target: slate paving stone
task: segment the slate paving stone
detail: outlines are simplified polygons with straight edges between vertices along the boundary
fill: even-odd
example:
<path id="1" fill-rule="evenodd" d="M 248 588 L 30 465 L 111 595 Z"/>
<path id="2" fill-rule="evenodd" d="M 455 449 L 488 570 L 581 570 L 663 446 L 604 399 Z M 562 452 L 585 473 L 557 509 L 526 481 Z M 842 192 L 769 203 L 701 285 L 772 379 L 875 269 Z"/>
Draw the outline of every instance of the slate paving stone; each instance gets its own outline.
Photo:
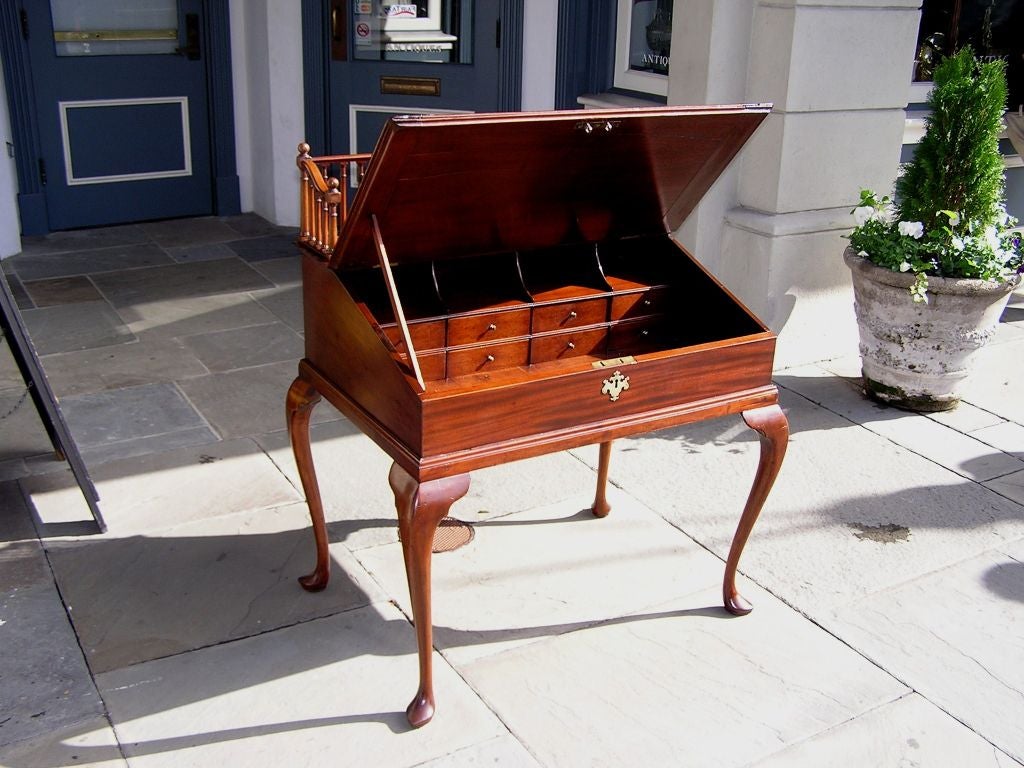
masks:
<path id="1" fill-rule="evenodd" d="M 270 291 L 258 291 L 253 294 L 254 298 L 271 313 L 298 333 L 304 332 L 303 304 L 301 287 L 278 288 Z"/>
<path id="2" fill-rule="evenodd" d="M 187 337 L 183 341 L 209 371 L 220 372 L 284 361 L 298 361 L 304 355 L 304 347 L 301 337 L 281 322 L 268 325 L 254 326 Z"/>
<path id="3" fill-rule="evenodd" d="M 396 608 L 385 602 L 246 639 L 97 675 L 97 680 L 130 763 L 141 768 L 232 765 L 291 766 L 413 766 L 509 734 L 507 730 L 441 657 L 434 657 L 434 685 L 445 696 L 430 726 L 412 731 L 405 720 L 405 707 L 415 691 L 417 672 L 414 632 Z"/>
<path id="4" fill-rule="evenodd" d="M 157 383 L 62 398 L 61 408 L 74 438 L 82 449 L 106 445 L 136 438 L 167 435 L 197 428 L 206 428 L 206 424 L 195 410 L 181 395 L 178 389 L 171 383 Z"/>
<path id="5" fill-rule="evenodd" d="M 120 225 L 116 226 L 58 232 L 54 232 L 43 236 L 31 236 L 21 237 L 22 251 L 25 255 L 58 253 L 124 246 L 144 243 L 149 239 L 138 225 Z"/>
<path id="6" fill-rule="evenodd" d="M 329 591 L 308 593 L 296 581 L 311 570 L 315 561 L 314 542 L 305 505 L 293 504 L 286 507 L 199 520 L 163 529 L 158 537 L 143 535 L 122 536 L 112 527 L 109 535 L 50 542 L 48 556 L 66 603 L 72 605 L 75 630 L 94 674 L 270 631 L 285 626 L 362 607 L 387 598 L 341 543 L 331 547 L 332 577 Z"/>
<path id="7" fill-rule="evenodd" d="M 227 244 L 234 252 L 247 261 L 256 261 L 280 258 L 298 253 L 298 247 L 295 243 L 296 235 L 292 233 L 284 233 L 249 239 L 235 241 Z"/>
<path id="8" fill-rule="evenodd" d="M 744 551 L 741 570 L 811 616 L 960 561 L 1006 542 L 1024 538 L 1024 519 L 1019 506 L 975 483 L 792 393 L 783 390 L 782 401 L 790 422 L 791 436 L 785 461 Z M 726 556 L 758 462 L 759 442 L 736 416 L 614 442 L 610 471 L 612 481 L 722 558 Z M 573 451 L 595 467 L 597 449 Z"/>
<path id="9" fill-rule="evenodd" d="M 65 304 L 23 311 L 22 316 L 37 354 L 41 356 L 50 354 L 108 346 L 134 341 L 136 337 L 123 322 L 121 318 L 105 300 L 72 304 Z"/>
<path id="10" fill-rule="evenodd" d="M 269 222 L 255 213 L 245 213 L 235 216 L 221 217 L 221 221 L 239 234 L 246 237 L 256 237 L 281 233 L 287 229 Z M 286 231 L 295 231 L 290 229 Z"/>
<path id="11" fill-rule="evenodd" d="M 3 526 L 17 539 L 0 542 L 0 645 L 4 650 L 0 657 L 0 748 L 43 736 L 55 729 L 102 715 L 104 709 L 82 655 L 38 540 L 23 537 L 19 523 Z M 22 519 L 28 515 L 23 499 L 13 483 L 0 484 L 0 496 L 6 508 Z"/>
<path id="12" fill-rule="evenodd" d="M 17 275 L 24 281 L 77 275 L 106 273 L 160 265 L 172 264 L 173 260 L 161 249 L 150 243 L 86 251 L 78 251 L 56 254 L 25 254 L 9 259 Z"/>
<path id="13" fill-rule="evenodd" d="M 192 298 L 225 293 L 255 290 L 272 287 L 271 283 L 239 259 L 235 258 L 180 264 L 96 275 L 93 280 L 116 309 L 154 302 Z"/>
<path id="14" fill-rule="evenodd" d="M 658 606 L 647 615 L 628 616 L 456 666 L 462 676 L 542 764 L 550 766 L 743 766 L 897 699 L 910 691 L 902 684 L 762 590 L 748 590 L 755 609 L 748 617 L 730 617 L 720 606 L 721 590 L 715 588 Z"/>
<path id="15" fill-rule="evenodd" d="M 26 385 L 20 370 L 11 353 L 10 346 L 4 338 L 0 335 L 0 394 L 6 394 L 13 393 L 19 395 L 25 391 Z"/>
<path id="16" fill-rule="evenodd" d="M 289 287 L 301 284 L 301 259 L 296 256 L 287 256 L 289 257 L 270 259 L 253 262 L 252 266 L 278 287 Z"/>
<path id="17" fill-rule="evenodd" d="M 22 384 L 22 391 L 0 394 L 0 463 L 21 458 L 53 453 L 53 447 L 37 412 L 33 401 Z"/>
<path id="18" fill-rule="evenodd" d="M 120 308 L 118 312 L 130 330 L 141 338 L 175 338 L 222 330 L 272 323 L 278 318 L 247 294 L 229 294 L 161 300 Z"/>
<path id="19" fill-rule="evenodd" d="M 207 421 L 225 438 L 259 435 L 286 429 L 284 404 L 287 391 L 297 374 L 297 362 L 287 361 L 179 381 L 178 385 Z M 340 417 L 337 411 L 324 401 L 313 411 L 312 422 L 317 423 L 334 420 Z"/>
<path id="20" fill-rule="evenodd" d="M 236 257 L 235 252 L 223 244 L 217 243 L 188 246 L 181 246 L 164 248 L 175 262 L 183 263 Z"/>
<path id="21" fill-rule="evenodd" d="M 0 748 L 0 765 L 16 768 L 50 768 L 70 766 L 79 766 L 83 768 L 129 768 L 123 757 L 115 735 L 105 717 L 96 717 L 81 723 L 64 728 L 48 730 L 44 735 L 37 738 Z"/>
<path id="22" fill-rule="evenodd" d="M 159 382 L 169 382 L 176 378 L 204 375 L 209 371 L 180 339 L 147 336 L 134 342 L 99 348 L 44 356 L 41 361 L 52 390 L 59 397 L 98 392 L 103 390 L 123 388 Z"/>
<path id="23" fill-rule="evenodd" d="M 69 277 L 30 281 L 24 283 L 25 290 L 29 295 L 36 307 L 43 307 L 55 305 L 104 300 L 102 296 L 87 276 L 79 275 Z"/>
<path id="24" fill-rule="evenodd" d="M 869 659 L 884 668 L 1016 760 L 1024 760 L 1024 664 L 1024 635 L 1020 630 L 1021 605 L 1024 601 L 1024 541 L 1005 546 L 1003 552 L 991 551 L 839 608 L 821 620 L 827 629 Z"/>
<path id="25" fill-rule="evenodd" d="M 985 482 L 986 487 L 1007 498 L 1021 505 L 1024 505 L 1024 471 L 1014 473 Z"/>
<path id="26" fill-rule="evenodd" d="M 422 763 L 417 764 L 415 768 L 481 768 L 485 766 L 499 766 L 503 768 L 540 768 L 540 765 L 519 741 L 510 735 L 488 740 L 480 744 L 455 751 L 447 755 Z"/>
<path id="27" fill-rule="evenodd" d="M 17 275 L 13 273 L 13 267 L 11 267 L 11 272 L 7 273 L 5 268 L 5 277 L 7 281 L 16 305 L 19 310 L 31 309 L 35 307 L 34 303 L 24 287 L 23 283 Z"/>
<path id="28" fill-rule="evenodd" d="M 158 536 L 162 530 L 199 520 L 207 520 L 253 510 L 269 509 L 299 502 L 301 496 L 252 440 L 230 440 L 121 459 L 89 469 L 101 499 L 101 507 L 111 535 L 119 536 Z M 88 517 L 79 490 L 69 470 L 31 476 L 20 482 L 31 499 L 40 520 L 47 525 Z"/>
<path id="29" fill-rule="evenodd" d="M 237 238 L 237 232 L 221 219 L 213 217 L 201 217 L 153 222 L 137 225 L 143 234 L 159 245 L 165 247 L 190 246 L 211 243 L 226 242 Z"/>
<path id="30" fill-rule="evenodd" d="M 199 427 L 181 429 L 173 432 L 156 435 L 145 435 L 97 445 L 80 447 L 80 454 L 89 467 L 94 467 L 103 463 L 134 456 L 164 452 L 183 447 L 208 445 L 220 441 L 218 435 L 206 425 Z"/>
<path id="31" fill-rule="evenodd" d="M 591 498 L 576 498 L 477 523 L 475 538 L 470 545 L 434 558 L 433 579 L 434 644 L 456 668 L 483 657 L 635 613 L 645 613 L 653 606 L 721 584 L 724 564 L 655 514 L 618 492 L 610 497 L 614 510 L 607 518 L 596 519 L 588 508 Z M 404 562 L 399 543 L 359 550 L 355 554 L 405 612 L 411 616 Z"/>
<path id="32" fill-rule="evenodd" d="M 820 768 L 824 766 L 927 766 L 931 768 L 1015 768 L 1020 765 L 962 724 L 915 693 L 821 733 L 755 764 L 750 768 Z"/>

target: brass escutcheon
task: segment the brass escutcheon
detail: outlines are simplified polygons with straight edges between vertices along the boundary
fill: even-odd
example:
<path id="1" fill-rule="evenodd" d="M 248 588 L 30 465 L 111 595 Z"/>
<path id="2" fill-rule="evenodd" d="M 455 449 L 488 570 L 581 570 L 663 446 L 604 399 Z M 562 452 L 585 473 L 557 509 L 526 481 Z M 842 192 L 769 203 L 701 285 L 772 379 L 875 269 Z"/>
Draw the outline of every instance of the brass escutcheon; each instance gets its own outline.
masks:
<path id="1" fill-rule="evenodd" d="M 629 376 L 625 376 L 619 371 L 615 371 L 614 375 L 603 381 L 602 394 L 607 394 L 612 402 L 617 401 L 622 393 L 630 388 Z"/>

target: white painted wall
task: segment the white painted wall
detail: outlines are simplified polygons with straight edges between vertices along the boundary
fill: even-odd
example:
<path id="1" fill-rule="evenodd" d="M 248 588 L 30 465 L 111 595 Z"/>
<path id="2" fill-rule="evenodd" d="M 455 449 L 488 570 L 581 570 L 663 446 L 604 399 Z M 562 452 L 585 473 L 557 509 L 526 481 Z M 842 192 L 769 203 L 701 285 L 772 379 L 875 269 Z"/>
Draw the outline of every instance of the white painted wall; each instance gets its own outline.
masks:
<path id="1" fill-rule="evenodd" d="M 237 163 L 242 211 L 253 211 L 276 224 L 294 226 L 298 225 L 298 199 L 294 159 L 297 145 L 304 137 L 301 18 L 297 4 L 290 0 L 231 0 L 230 5 Z"/>
<path id="2" fill-rule="evenodd" d="M 14 144 L 11 133 L 5 85 L 0 71 L 0 259 L 19 253 L 21 249 L 19 216 L 17 204 L 17 177 L 15 161 L 8 153 L 8 143 Z"/>
<path id="3" fill-rule="evenodd" d="M 525 0 L 524 9 L 522 92 L 522 107 L 524 111 L 552 109 L 554 105 L 555 89 L 558 3 L 553 0 Z"/>

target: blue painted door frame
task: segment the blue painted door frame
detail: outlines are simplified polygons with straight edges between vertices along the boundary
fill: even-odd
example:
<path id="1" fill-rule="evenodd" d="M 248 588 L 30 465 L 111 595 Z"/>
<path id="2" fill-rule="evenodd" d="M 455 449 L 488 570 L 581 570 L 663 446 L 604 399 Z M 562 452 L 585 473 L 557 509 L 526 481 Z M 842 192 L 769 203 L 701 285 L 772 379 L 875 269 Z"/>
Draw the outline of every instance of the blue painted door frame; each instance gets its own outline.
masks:
<path id="1" fill-rule="evenodd" d="M 487 58 L 478 49 L 474 65 L 452 64 L 416 65 L 409 62 L 396 62 L 392 72 L 368 62 L 336 62 L 331 59 L 330 0 L 302 0 L 304 91 L 306 138 L 315 153 L 345 153 L 350 150 L 348 134 L 348 104 L 357 103 L 414 112 L 418 109 L 462 109 L 476 111 L 515 111 L 521 106 L 524 0 L 476 0 L 482 23 L 477 25 L 475 46 L 496 45 L 495 34 L 500 38 L 493 64 L 482 64 Z M 383 97 L 376 89 L 381 74 L 441 78 L 442 97 Z M 488 68 L 483 76 L 458 77 L 456 67 L 467 72 L 479 65 Z M 363 67 L 357 74 L 345 68 Z M 353 48 L 349 40 L 350 55 Z"/>
<path id="2" fill-rule="evenodd" d="M 52 55 L 52 36 L 48 4 L 39 0 L 0 0 L 0 56 L 3 60 L 19 186 L 18 200 L 23 234 L 40 234 L 55 229 L 208 213 L 230 215 L 240 211 L 235 149 L 227 0 L 182 0 L 182 15 L 189 10 L 199 15 L 201 58 L 188 64 L 195 65 L 191 85 L 173 68 L 160 74 L 156 64 L 186 61 L 185 57 L 159 56 L 74 57 L 56 61 Z M 102 141 L 119 132 L 125 136 L 127 123 L 140 131 L 159 131 L 166 122 L 179 126 L 177 135 L 151 144 L 166 154 L 162 159 L 157 152 L 133 158 L 116 146 L 109 152 Z M 182 111 L 189 120 L 191 176 L 124 181 L 117 183 L 90 183 L 96 176 L 125 175 L 171 168 L 184 162 Z M 136 103 L 73 104 L 79 102 L 119 98 L 118 83 Z M 63 144 L 79 149 L 77 163 L 65 160 Z M 171 100 L 166 95 L 188 96 L 187 108 L 183 99 Z M 103 124 L 113 116 L 120 125 Z"/>

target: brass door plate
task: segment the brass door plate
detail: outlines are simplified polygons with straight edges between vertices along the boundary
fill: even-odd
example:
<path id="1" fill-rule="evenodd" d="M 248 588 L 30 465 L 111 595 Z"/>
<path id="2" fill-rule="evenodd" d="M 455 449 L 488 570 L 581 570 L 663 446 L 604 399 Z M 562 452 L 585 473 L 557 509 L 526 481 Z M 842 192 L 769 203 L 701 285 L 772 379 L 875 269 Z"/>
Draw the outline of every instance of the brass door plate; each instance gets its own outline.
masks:
<path id="1" fill-rule="evenodd" d="M 441 96 L 441 82 L 439 78 L 381 76 L 380 81 L 380 94 L 387 95 Z"/>

